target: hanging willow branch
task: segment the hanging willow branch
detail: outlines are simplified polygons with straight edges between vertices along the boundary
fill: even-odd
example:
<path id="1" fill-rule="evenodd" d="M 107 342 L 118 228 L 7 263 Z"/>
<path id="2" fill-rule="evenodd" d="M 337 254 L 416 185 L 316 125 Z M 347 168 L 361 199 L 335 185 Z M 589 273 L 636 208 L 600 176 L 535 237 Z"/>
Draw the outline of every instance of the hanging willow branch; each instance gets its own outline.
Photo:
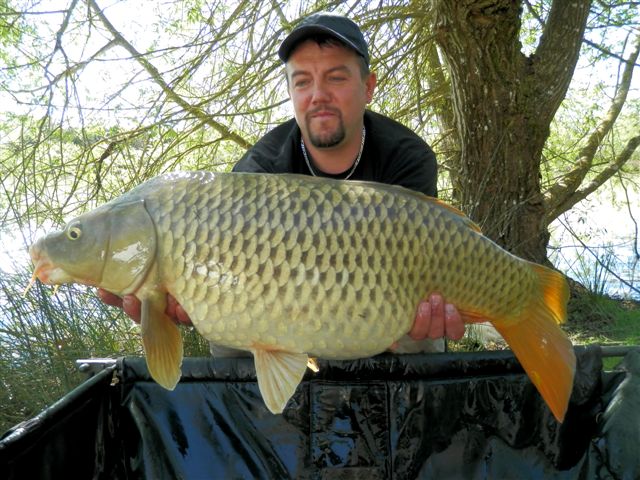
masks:
<path id="1" fill-rule="evenodd" d="M 630 138 L 622 152 L 610 160 L 605 168 L 584 186 L 583 181 L 592 170 L 594 159 L 601 146 L 604 139 L 612 130 L 627 99 L 635 67 L 640 51 L 640 34 L 635 39 L 633 51 L 626 60 L 621 80 L 614 98 L 607 113 L 588 137 L 584 146 L 580 151 L 574 168 L 568 172 L 553 186 L 548 191 L 546 197 L 547 210 L 545 222 L 548 226 L 555 219 L 592 193 L 617 173 L 620 169 L 631 157 L 640 144 L 640 135 Z"/>
<path id="2" fill-rule="evenodd" d="M 167 97 L 196 118 L 213 128 L 225 138 L 233 141 L 242 147 L 247 148 L 251 148 L 251 143 L 238 134 L 232 131 L 228 126 L 216 121 L 202 109 L 189 103 L 173 90 L 165 80 L 155 66 L 143 55 L 134 48 L 121 34 L 112 24 L 97 4 L 95 0 L 89 0 L 89 4 L 91 8 L 100 19 L 102 23 L 111 34 L 117 43 L 128 51 L 131 55 L 144 69 L 149 74 L 151 78 L 161 89 Z"/>

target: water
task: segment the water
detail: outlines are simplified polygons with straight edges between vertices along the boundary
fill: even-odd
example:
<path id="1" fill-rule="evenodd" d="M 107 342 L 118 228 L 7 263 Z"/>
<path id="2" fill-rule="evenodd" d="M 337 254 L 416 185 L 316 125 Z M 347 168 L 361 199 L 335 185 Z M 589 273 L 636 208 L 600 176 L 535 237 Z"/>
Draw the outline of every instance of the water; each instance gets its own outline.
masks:
<path id="1" fill-rule="evenodd" d="M 628 206 L 626 198 L 616 206 L 612 197 L 618 191 L 604 190 L 578 204 L 551 224 L 552 234 L 549 251 L 549 257 L 556 267 L 594 292 L 603 293 L 620 298 L 628 298 L 640 301 L 640 192 L 629 191 L 629 201 Z"/>

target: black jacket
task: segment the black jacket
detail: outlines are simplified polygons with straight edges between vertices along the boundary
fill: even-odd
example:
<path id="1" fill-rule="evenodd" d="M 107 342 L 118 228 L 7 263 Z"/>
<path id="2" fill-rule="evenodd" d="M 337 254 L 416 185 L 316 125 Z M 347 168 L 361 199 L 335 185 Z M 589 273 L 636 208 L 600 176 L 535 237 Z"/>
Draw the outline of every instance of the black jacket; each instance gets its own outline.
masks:
<path id="1" fill-rule="evenodd" d="M 372 181 L 403 186 L 433 196 L 437 196 L 437 168 L 435 156 L 429 145 L 408 128 L 389 118 L 367 110 L 364 116 L 364 124 L 366 128 L 366 138 L 361 160 L 350 179 Z M 300 144 L 301 134 L 295 119 L 291 119 L 267 133 L 240 159 L 232 170 L 238 172 L 290 173 L 311 175 L 303 157 Z M 345 175 L 327 176 L 327 177 L 340 178 Z"/>

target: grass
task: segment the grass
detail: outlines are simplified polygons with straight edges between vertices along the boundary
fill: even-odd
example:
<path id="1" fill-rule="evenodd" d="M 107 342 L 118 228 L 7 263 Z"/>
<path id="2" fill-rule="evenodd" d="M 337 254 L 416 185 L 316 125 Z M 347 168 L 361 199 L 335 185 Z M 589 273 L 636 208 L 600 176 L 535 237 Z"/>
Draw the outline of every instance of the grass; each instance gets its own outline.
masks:
<path id="1" fill-rule="evenodd" d="M 572 298 L 569 304 L 569 321 L 566 328 L 573 342 L 580 344 L 625 345 L 640 345 L 640 302 L 612 298 L 607 296 L 586 293 L 576 298 Z"/>
<path id="2" fill-rule="evenodd" d="M 105 305 L 98 300 L 94 290 L 75 286 L 63 286 L 53 295 L 53 290 L 38 283 L 26 294 L 22 292 L 29 281 L 30 271 L 8 273 L 0 270 L 0 435 L 12 426 L 36 414 L 85 380 L 86 376 L 77 370 L 75 362 L 79 358 L 116 357 L 127 355 L 139 355 L 143 353 L 138 326 L 117 309 Z M 184 328 L 185 355 L 196 356 L 209 355 L 208 343 L 191 328 Z"/>
<path id="3" fill-rule="evenodd" d="M 588 292 L 584 292 L 572 298 L 569 304 L 569 320 L 565 327 L 573 343 L 579 345 L 589 345 L 596 344 L 604 346 L 640 346 L 640 302 L 632 300 L 611 298 L 605 295 L 599 295 Z M 605 371 L 614 368 L 620 359 L 616 357 L 603 358 Z"/>

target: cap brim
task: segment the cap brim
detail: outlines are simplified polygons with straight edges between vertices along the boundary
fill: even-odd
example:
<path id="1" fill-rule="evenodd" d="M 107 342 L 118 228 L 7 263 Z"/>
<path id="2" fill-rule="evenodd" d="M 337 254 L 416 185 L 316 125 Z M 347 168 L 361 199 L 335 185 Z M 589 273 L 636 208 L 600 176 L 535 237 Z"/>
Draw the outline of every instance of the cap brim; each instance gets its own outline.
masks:
<path id="1" fill-rule="evenodd" d="M 282 42 L 278 51 L 279 58 L 285 63 L 288 59 L 292 50 L 298 42 L 315 34 L 325 34 L 330 35 L 354 50 L 368 62 L 368 60 L 364 53 L 352 42 L 342 35 L 330 28 L 318 25 L 310 25 L 297 28 Z"/>

